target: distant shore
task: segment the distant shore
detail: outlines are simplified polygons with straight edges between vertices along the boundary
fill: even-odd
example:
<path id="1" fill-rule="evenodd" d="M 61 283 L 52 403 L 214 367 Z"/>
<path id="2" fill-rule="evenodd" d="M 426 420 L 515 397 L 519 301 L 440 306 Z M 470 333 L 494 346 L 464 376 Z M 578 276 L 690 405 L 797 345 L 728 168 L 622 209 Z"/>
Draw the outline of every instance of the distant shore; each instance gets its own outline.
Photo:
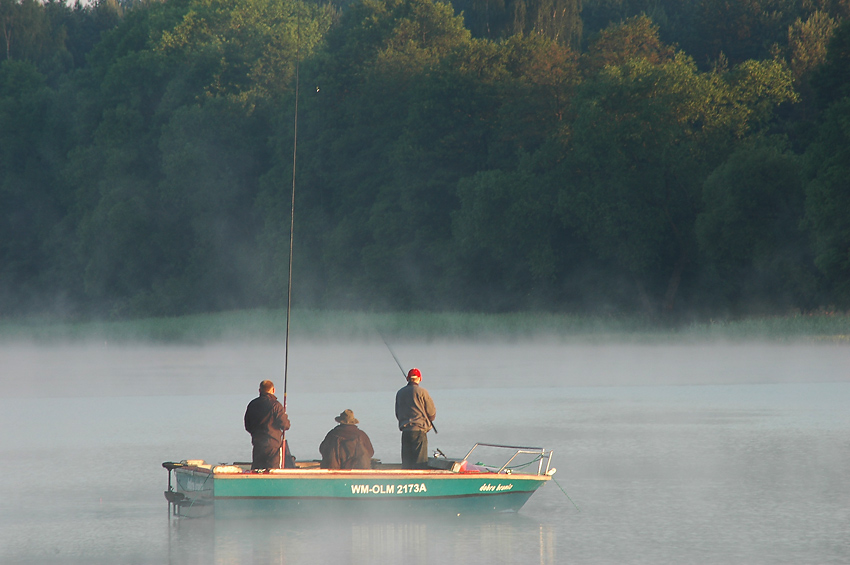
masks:
<path id="1" fill-rule="evenodd" d="M 582 316 L 544 313 L 509 313 L 501 314 L 412 312 L 400 313 L 294 310 L 291 317 L 290 339 L 315 339 L 380 340 L 382 336 L 396 340 L 441 340 L 464 339 L 520 340 L 545 338 L 570 340 L 621 341 L 804 340 L 841 343 L 850 343 L 850 314 L 830 312 L 691 323 L 668 327 L 637 317 Z M 57 322 L 41 319 L 0 320 L 0 342 L 29 341 L 43 342 L 66 341 L 109 341 L 116 342 L 151 341 L 161 343 L 202 343 L 226 341 L 282 341 L 286 334 L 286 312 L 281 310 L 247 310 L 175 317 L 114 321 Z"/>

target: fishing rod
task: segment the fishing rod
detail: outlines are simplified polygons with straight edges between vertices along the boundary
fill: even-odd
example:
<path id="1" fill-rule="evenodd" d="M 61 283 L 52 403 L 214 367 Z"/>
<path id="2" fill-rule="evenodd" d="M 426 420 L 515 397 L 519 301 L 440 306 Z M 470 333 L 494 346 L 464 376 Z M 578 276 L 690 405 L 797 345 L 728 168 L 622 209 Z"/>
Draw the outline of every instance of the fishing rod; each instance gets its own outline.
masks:
<path id="1" fill-rule="evenodd" d="M 401 363 L 393 350 L 389 344 L 383 336 L 379 333 L 382 339 L 392 356 L 396 362 L 404 377 L 407 378 L 407 374 L 404 369 Z"/>
<path id="2" fill-rule="evenodd" d="M 397 356 L 392 348 L 379 330 L 378 333 L 379 335 L 389 351 L 396 362 L 404 377 L 407 378 L 407 374 Z M 432 420 L 431 425 L 434 431 L 437 435 L 438 431 Z"/>
<path id="3" fill-rule="evenodd" d="M 292 181 L 289 250 L 287 297 L 285 344 L 285 356 L 283 402 L 284 413 L 286 412 L 287 402 L 288 366 L 290 339 L 291 302 L 292 292 L 292 270 L 294 243 L 295 197 L 296 185 L 297 140 L 298 120 L 299 78 L 300 46 L 300 18 L 297 14 L 297 33 L 295 67 L 294 125 L 293 134 Z M 281 452 L 281 461 L 283 461 L 284 452 Z M 285 443 L 285 429 L 282 438 Z"/>

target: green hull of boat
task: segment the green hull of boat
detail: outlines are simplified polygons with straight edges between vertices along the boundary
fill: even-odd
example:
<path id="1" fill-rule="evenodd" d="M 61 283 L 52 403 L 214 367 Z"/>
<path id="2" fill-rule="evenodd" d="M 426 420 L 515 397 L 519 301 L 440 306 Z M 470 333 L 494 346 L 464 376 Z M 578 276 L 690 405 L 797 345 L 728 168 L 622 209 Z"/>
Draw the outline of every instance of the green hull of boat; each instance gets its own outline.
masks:
<path id="1" fill-rule="evenodd" d="M 441 470 L 408 472 L 297 470 L 258 474 L 252 473 L 219 473 L 196 467 L 175 468 L 176 492 L 181 500 L 175 511 L 181 516 L 235 516 L 281 515 L 290 512 L 378 512 L 421 512 L 454 513 L 518 511 L 535 491 L 551 477 L 543 475 L 500 474 L 490 473 L 459 474 Z"/>
<path id="2" fill-rule="evenodd" d="M 401 470 L 398 466 L 377 464 L 374 470 L 327 470 L 318 468 L 318 462 L 304 463 L 297 469 L 280 469 L 258 472 L 250 470 L 250 465 L 242 464 L 210 466 L 199 460 L 163 464 L 169 471 L 169 490 L 164 494 L 174 506 L 174 515 L 186 516 L 242 517 L 330 512 L 359 514 L 420 513 L 431 512 L 445 514 L 518 511 L 538 488 L 551 479 L 554 469 L 549 469 L 550 453 L 538 448 L 514 448 L 520 453 L 529 453 L 528 449 L 540 449 L 531 453 L 537 457 L 536 474 L 515 472 L 506 466 L 494 471 L 467 465 L 466 460 L 431 459 L 427 470 Z M 172 488 L 171 472 L 175 483 Z"/>

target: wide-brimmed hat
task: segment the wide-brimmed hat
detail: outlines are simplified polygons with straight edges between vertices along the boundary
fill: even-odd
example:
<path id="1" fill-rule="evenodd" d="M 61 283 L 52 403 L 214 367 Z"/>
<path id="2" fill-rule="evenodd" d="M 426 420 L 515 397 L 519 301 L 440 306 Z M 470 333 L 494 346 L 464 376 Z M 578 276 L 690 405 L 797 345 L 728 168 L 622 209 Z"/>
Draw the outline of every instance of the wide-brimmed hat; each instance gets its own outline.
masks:
<path id="1" fill-rule="evenodd" d="M 358 424 L 359 422 L 354 416 L 352 410 L 346 409 L 337 417 L 335 419 L 338 423 L 345 424 Z"/>

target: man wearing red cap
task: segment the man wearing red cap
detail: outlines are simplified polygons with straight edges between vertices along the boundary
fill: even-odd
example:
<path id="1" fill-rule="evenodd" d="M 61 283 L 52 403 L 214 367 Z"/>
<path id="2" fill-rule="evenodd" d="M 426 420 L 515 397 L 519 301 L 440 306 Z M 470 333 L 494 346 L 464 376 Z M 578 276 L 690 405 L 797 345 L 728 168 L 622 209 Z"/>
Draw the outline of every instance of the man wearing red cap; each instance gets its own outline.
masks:
<path id="1" fill-rule="evenodd" d="M 402 467 L 407 469 L 427 468 L 428 456 L 427 433 L 432 427 L 432 422 L 435 418 L 436 412 L 434 404 L 427 390 L 420 386 L 421 378 L 421 372 L 416 367 L 408 371 L 407 378 L 408 384 L 397 392 L 395 406 L 395 413 L 399 423 L 399 428 L 402 432 L 401 447 Z"/>

